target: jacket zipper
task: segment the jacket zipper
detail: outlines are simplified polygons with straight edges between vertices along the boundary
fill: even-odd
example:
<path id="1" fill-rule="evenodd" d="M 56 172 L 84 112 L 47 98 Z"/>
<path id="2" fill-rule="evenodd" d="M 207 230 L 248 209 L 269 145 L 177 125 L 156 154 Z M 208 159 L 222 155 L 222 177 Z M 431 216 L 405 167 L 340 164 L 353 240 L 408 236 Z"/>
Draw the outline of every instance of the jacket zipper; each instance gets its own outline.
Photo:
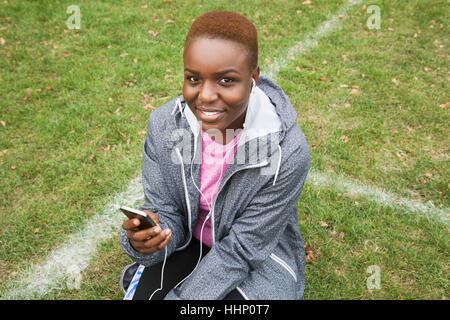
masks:
<path id="1" fill-rule="evenodd" d="M 184 165 L 182 157 L 180 152 L 178 148 L 176 148 L 177 154 L 181 161 L 182 177 L 185 193 L 186 203 L 187 201 L 188 216 L 189 238 L 186 244 L 176 250 L 176 251 L 184 249 L 190 242 L 192 237 L 191 222 L 191 212 L 190 203 L 185 174 L 184 169 Z M 215 243 L 215 235 L 214 216 L 214 212 L 216 200 L 223 187 L 234 174 L 240 171 L 248 169 L 262 167 L 268 164 L 268 160 L 266 159 L 260 163 L 254 165 L 250 165 L 246 167 L 239 169 L 232 173 L 222 185 L 218 191 L 212 205 L 211 216 L 212 234 L 213 246 Z M 292 276 L 297 283 L 297 278 L 295 274 L 291 268 L 279 257 L 272 253 L 270 256 L 273 259 L 284 267 Z M 244 293 L 242 289 L 236 286 L 236 290 L 243 296 L 245 300 L 249 300 L 248 296 Z M 194 158 L 195 156 L 195 150 L 196 145 L 194 145 Z"/>
<path id="2" fill-rule="evenodd" d="M 222 185 L 222 186 L 218 191 L 214 200 L 211 207 L 212 209 L 210 213 L 211 214 L 212 236 L 212 241 L 214 246 L 215 242 L 215 238 L 214 219 L 214 213 L 215 203 L 218 195 L 223 188 L 226 183 L 235 173 L 245 169 L 261 167 L 268 164 L 268 160 L 266 159 L 258 164 L 248 166 L 240 169 L 236 171 L 231 175 L 228 178 Z M 189 198 L 187 188 L 186 179 L 184 173 L 184 166 L 181 155 L 180 151 L 176 148 L 178 156 L 179 156 L 182 164 L 183 180 L 184 185 L 185 189 L 185 193 L 186 201 L 189 201 Z M 189 227 L 190 237 L 188 242 L 181 248 L 185 248 L 189 243 L 191 239 L 192 235 L 191 227 L 190 223 L 191 219 L 190 207 L 189 203 L 187 203 L 189 222 Z M 194 156 L 195 158 L 197 144 L 197 140 L 194 133 L 193 126 L 188 122 L 188 123 L 191 128 L 191 130 L 194 134 Z M 181 102 L 179 106 L 181 112 Z M 185 115 L 182 113 L 183 117 Z"/>
<path id="3" fill-rule="evenodd" d="M 291 275 L 294 279 L 296 283 L 297 281 L 297 277 L 295 273 L 289 265 L 283 260 L 279 257 L 273 253 L 271 253 L 270 257 L 275 261 L 278 263 L 291 274 Z"/>
<path id="4" fill-rule="evenodd" d="M 175 148 L 178 156 L 179 156 L 181 163 L 182 179 L 184 187 L 186 203 L 188 212 L 188 223 L 189 237 L 187 242 L 181 247 L 176 249 L 176 251 L 182 250 L 183 249 L 187 247 L 190 242 L 192 237 L 191 222 L 191 214 L 190 201 L 188 192 L 186 179 L 184 169 L 184 165 L 182 157 L 180 152 L 178 148 Z"/>
<path id="5" fill-rule="evenodd" d="M 261 167 L 267 165 L 268 163 L 267 159 L 266 159 L 260 163 L 253 165 L 248 166 L 237 170 L 227 178 L 218 191 L 212 205 L 211 216 L 212 235 L 213 245 L 215 244 L 215 240 L 214 213 L 216 200 L 220 192 L 223 188 L 223 187 L 234 174 L 238 172 L 246 169 L 255 168 Z"/>

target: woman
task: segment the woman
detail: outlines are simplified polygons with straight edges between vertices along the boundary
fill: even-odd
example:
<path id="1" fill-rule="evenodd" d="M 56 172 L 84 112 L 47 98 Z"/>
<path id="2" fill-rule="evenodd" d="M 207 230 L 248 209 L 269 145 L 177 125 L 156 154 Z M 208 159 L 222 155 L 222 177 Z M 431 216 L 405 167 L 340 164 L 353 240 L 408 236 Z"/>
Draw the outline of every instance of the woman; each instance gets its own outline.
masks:
<path id="1" fill-rule="evenodd" d="M 126 220 L 121 231 L 121 244 L 123 249 L 136 263 L 125 269 L 122 279 L 123 287 L 128 287 L 125 299 L 299 299 L 303 296 L 305 255 L 297 219 L 297 204 L 309 167 L 309 151 L 304 135 L 296 124 L 297 114 L 281 88 L 269 79 L 262 77 L 258 66 L 258 52 L 257 33 L 253 24 L 242 15 L 226 11 L 212 11 L 196 19 L 188 32 L 184 47 L 184 76 L 183 95 L 165 104 L 151 113 L 143 149 L 143 182 L 145 202 L 140 209 L 145 211 L 160 225 L 139 232 L 137 219 Z"/>

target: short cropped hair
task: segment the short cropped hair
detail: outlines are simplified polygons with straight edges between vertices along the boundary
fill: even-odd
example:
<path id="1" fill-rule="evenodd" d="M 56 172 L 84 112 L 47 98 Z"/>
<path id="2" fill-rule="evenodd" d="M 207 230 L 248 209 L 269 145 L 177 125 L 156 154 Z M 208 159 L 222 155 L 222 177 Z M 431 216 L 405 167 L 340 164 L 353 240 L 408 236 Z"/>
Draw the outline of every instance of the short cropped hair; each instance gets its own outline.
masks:
<path id="1" fill-rule="evenodd" d="M 215 39 L 215 38 L 233 41 L 241 45 L 247 50 L 249 57 L 249 64 L 250 70 L 254 70 L 258 64 L 258 46 L 257 31 L 252 22 L 242 15 L 231 11 L 211 11 L 199 16 L 193 23 L 186 37 L 184 48 L 185 52 L 191 41 L 202 37 Z"/>

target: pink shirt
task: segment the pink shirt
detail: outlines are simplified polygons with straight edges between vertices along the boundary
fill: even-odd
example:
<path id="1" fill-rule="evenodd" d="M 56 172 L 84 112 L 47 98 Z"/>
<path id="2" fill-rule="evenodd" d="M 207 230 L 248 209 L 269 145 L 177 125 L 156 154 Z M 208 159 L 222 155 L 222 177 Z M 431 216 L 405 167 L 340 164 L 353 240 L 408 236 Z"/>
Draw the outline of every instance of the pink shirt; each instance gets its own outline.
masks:
<path id="1" fill-rule="evenodd" d="M 237 143 L 242 132 L 242 130 L 231 142 L 226 145 L 222 145 L 214 141 L 207 133 L 200 129 L 202 138 L 202 158 L 200 184 L 200 192 L 201 190 L 197 223 L 193 233 L 194 237 L 200 240 L 201 236 L 201 229 L 206 217 L 210 211 L 210 207 L 215 199 L 221 181 L 229 165 L 233 159 L 237 149 Z M 203 227 L 202 242 L 209 247 L 212 247 L 211 224 L 211 218 L 210 216 Z"/>

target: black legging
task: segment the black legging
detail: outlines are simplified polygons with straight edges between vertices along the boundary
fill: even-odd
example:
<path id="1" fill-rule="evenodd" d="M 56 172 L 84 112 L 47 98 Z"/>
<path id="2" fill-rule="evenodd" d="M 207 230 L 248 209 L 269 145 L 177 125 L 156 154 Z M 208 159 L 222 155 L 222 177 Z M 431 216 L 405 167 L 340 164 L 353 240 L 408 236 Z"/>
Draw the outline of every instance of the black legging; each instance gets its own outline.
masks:
<path id="1" fill-rule="evenodd" d="M 200 251 L 200 242 L 193 237 L 190 243 L 185 249 L 179 251 L 175 251 L 171 256 L 167 258 L 164 270 L 163 290 L 159 290 L 153 295 L 152 300 L 162 300 L 173 287 L 174 287 L 194 269 L 197 262 Z M 143 272 L 140 279 L 134 295 L 133 300 L 148 300 L 151 294 L 161 286 L 161 271 L 163 263 L 162 262 L 150 267 L 146 267 Z M 244 299 L 240 293 L 234 288 L 223 300 L 242 300 Z M 209 252 L 210 248 L 204 245 L 202 247 L 202 258 Z"/>

